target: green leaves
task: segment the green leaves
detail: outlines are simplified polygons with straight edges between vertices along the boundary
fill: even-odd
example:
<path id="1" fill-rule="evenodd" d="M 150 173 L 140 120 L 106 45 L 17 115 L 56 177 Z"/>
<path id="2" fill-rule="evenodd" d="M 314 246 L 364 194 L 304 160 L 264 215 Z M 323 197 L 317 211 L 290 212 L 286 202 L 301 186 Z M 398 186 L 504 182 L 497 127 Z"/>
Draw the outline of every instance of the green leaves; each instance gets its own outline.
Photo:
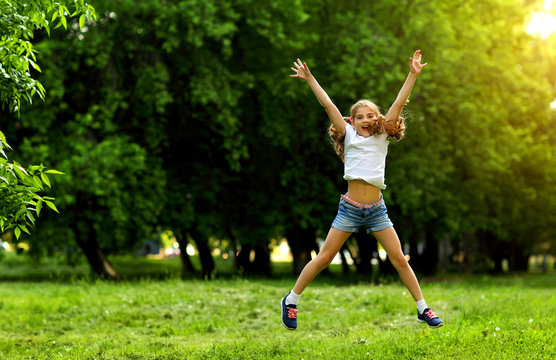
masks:
<path id="1" fill-rule="evenodd" d="M 418 114 L 410 119 L 407 139 L 390 149 L 388 174 L 397 199 L 404 212 L 418 225 L 427 220 L 440 222 L 435 228 L 449 233 L 456 238 L 470 238 L 479 229 L 487 229 L 505 242 L 514 239 L 530 249 L 541 233 L 552 231 L 548 225 L 556 198 L 548 188 L 555 185 L 549 174 L 550 169 L 556 168 L 554 146 L 543 136 L 547 132 L 538 130 L 539 125 L 551 123 L 548 105 L 556 95 L 547 75 L 556 62 L 543 54 L 544 48 L 555 48 L 547 43 L 543 44 L 525 34 L 525 26 L 533 1 L 526 5 L 518 1 L 467 1 L 456 6 L 454 1 L 438 0 L 415 5 L 404 29 L 408 32 L 406 43 L 420 47 L 430 65 L 420 76 L 408 107 Z"/>
<path id="2" fill-rule="evenodd" d="M 6 138 L 4 134 L 0 131 L 0 155 L 2 155 L 5 159 L 9 159 L 8 158 L 5 152 L 4 148 L 10 149 L 10 148 L 6 140 Z"/>
<path id="3" fill-rule="evenodd" d="M 31 68 L 42 73 L 41 67 L 37 64 L 36 51 L 32 43 L 27 40 L 32 39 L 36 30 L 45 29 L 50 36 L 50 23 L 45 19 L 50 18 L 52 23 L 59 19 L 58 28 L 61 24 L 67 31 L 67 18 L 81 14 L 79 22 L 81 28 L 87 19 L 93 21 L 96 17 L 93 8 L 81 0 L 54 1 L 50 0 L 32 0 L 24 2 L 17 2 L 4 1 L 0 2 L 0 27 L 2 34 L 0 41 L 0 102 L 3 108 L 7 106 L 9 111 L 19 114 L 22 97 L 31 104 L 33 95 L 37 94 L 44 100 L 45 88 L 32 77 Z M 4 134 L 0 132 L 0 173 L 0 233 L 12 228 L 17 239 L 23 232 L 30 234 L 28 227 L 34 226 L 35 218 L 39 216 L 43 202 L 51 209 L 58 212 L 53 202 L 54 198 L 40 197 L 37 193 L 45 189 L 43 184 L 50 188 L 51 184 L 48 174 L 58 175 L 63 174 L 56 170 L 46 170 L 42 163 L 40 166 L 32 165 L 26 170 L 18 162 L 9 163 L 5 148 L 10 149 Z M 68 6 L 73 6 L 74 11 L 71 15 Z"/>
<path id="4" fill-rule="evenodd" d="M 43 197 L 30 199 L 31 214 L 37 216 L 45 209 L 65 208 L 63 217 L 50 217 L 46 226 L 85 237 L 92 231 L 110 248 L 124 249 L 126 244 L 142 239 L 155 222 L 187 227 L 197 225 L 221 239 L 235 233 L 239 241 L 264 242 L 290 224 L 327 230 L 338 192 L 346 189 L 341 177 L 341 165 L 329 145 L 326 133 L 328 118 L 307 87 L 288 78 L 289 63 L 298 56 L 307 61 L 321 83 L 344 114 L 358 97 L 372 98 L 386 111 L 407 75 L 407 57 L 420 47 L 429 65 L 420 76 L 408 105 L 408 136 L 389 150 L 386 195 L 393 216 L 407 220 L 408 226 L 400 226 L 401 239 L 417 239 L 427 226 L 460 238 L 480 227 L 515 230 L 519 211 L 526 215 L 529 229 L 534 215 L 519 203 L 525 199 L 537 209 L 548 206 L 553 178 L 548 172 L 554 153 L 543 138 L 555 127 L 539 109 L 551 91 L 541 77 L 554 76 L 518 32 L 521 6 L 513 7 L 518 1 L 402 1 L 374 0 L 362 8 L 358 2 L 277 0 L 269 2 L 248 0 L 132 1 L 96 0 L 100 20 L 94 25 L 83 2 L 53 2 L 46 15 L 49 27 L 69 28 L 67 34 L 35 44 L 41 54 L 31 51 L 23 36 L 20 52 L 28 66 L 19 70 L 35 72 L 36 55 L 42 68 L 41 80 L 49 84 L 49 100 L 24 114 L 22 134 L 27 136 L 20 149 L 26 158 L 37 157 L 70 174 L 59 180 L 55 201 Z M 10 184 L 15 176 L 22 186 L 36 194 L 50 190 L 56 171 L 38 167 L 24 168 L 12 164 L 0 178 L 0 184 Z M 534 137 L 530 123 L 544 124 Z M 33 82 L 35 93 L 44 96 L 41 84 Z M 2 71 L 12 80 L 15 76 L 3 67 Z M 0 146 L 0 158 L 6 158 L 4 148 Z M 543 146 L 533 147 L 533 139 Z M 83 39 L 83 26 L 89 30 Z"/>
<path id="5" fill-rule="evenodd" d="M 42 197 L 38 194 L 44 190 L 44 184 L 51 188 L 51 183 L 47 173 L 55 175 L 64 174 L 56 170 L 46 170 L 43 165 L 31 165 L 26 169 L 15 161 L 11 163 L 6 159 L 0 158 L 0 233 L 12 228 L 18 239 L 22 231 L 29 234 L 28 227 L 33 227 L 35 223 L 35 219 L 40 215 L 43 203 L 53 210 L 59 212 L 53 202 L 55 199 L 51 197 Z"/>
<path id="6" fill-rule="evenodd" d="M 57 170 L 47 170 L 43 173 L 48 174 L 50 174 L 63 175 L 64 173 Z"/>
<path id="7" fill-rule="evenodd" d="M 48 0 L 31 0 L 26 2 L 16 1 L 0 1 L 0 27 L 2 34 L 0 41 L 0 102 L 2 107 L 7 106 L 10 111 L 19 113 L 21 99 L 22 97 L 31 104 L 33 95 L 38 94 L 40 98 L 44 100 L 45 90 L 41 84 L 35 80 L 30 69 L 31 68 L 41 73 L 41 68 L 37 63 L 34 46 L 29 40 L 33 38 L 35 30 L 45 29 L 50 37 L 50 26 L 58 21 L 56 28 L 62 26 L 67 30 L 68 26 L 68 19 L 80 15 L 79 20 L 80 27 L 82 27 L 86 20 L 93 21 L 97 18 L 93 7 L 80 0 L 64 0 L 60 1 Z M 73 13 L 67 8 L 74 8 Z M 50 18 L 50 22 L 45 19 Z"/>

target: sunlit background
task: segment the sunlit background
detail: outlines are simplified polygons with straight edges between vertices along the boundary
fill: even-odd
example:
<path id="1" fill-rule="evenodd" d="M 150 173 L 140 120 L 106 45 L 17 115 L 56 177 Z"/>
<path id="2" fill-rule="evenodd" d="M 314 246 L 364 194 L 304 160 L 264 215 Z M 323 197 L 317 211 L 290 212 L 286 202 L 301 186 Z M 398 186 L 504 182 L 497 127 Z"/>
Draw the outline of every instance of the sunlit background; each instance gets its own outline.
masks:
<path id="1" fill-rule="evenodd" d="M 544 5 L 542 10 L 534 12 L 531 19 L 526 28 L 527 32 L 534 35 L 537 35 L 543 38 L 546 38 L 553 33 L 556 29 L 556 10 L 554 5 L 556 1 L 552 0 L 544 0 Z M 554 106 L 554 102 L 552 105 Z"/>

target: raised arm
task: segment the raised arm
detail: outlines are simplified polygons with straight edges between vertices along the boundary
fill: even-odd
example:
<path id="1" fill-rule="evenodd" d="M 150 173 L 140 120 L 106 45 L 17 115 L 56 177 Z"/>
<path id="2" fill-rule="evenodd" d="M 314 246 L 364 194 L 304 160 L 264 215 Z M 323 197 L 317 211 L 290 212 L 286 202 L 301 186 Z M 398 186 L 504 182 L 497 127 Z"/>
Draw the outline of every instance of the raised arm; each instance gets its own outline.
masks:
<path id="1" fill-rule="evenodd" d="M 421 65 L 421 54 L 420 50 L 416 50 L 412 58 L 410 58 L 410 72 L 407 77 L 401 89 L 398 94 L 396 99 L 390 108 L 386 116 L 386 126 L 395 124 L 400 115 L 403 108 L 407 101 L 412 90 L 418 75 L 423 67 L 427 65 L 427 63 Z"/>
<path id="2" fill-rule="evenodd" d="M 322 106 L 323 106 L 336 130 L 342 133 L 345 129 L 347 123 L 344 120 L 341 114 L 324 90 L 318 83 L 317 81 L 311 73 L 306 63 L 302 63 L 299 58 L 294 64 L 295 67 L 290 68 L 296 73 L 289 76 L 292 77 L 296 77 L 306 81 Z"/>

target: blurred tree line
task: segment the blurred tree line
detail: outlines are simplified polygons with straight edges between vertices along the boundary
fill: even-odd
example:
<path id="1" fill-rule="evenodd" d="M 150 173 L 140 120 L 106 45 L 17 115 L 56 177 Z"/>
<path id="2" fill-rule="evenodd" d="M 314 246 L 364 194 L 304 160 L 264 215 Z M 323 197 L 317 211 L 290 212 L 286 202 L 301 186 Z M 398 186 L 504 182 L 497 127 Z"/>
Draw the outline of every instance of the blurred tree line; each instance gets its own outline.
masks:
<path id="1" fill-rule="evenodd" d="M 3 112 L 0 124 L 21 162 L 42 162 L 67 174 L 56 178 L 51 192 L 62 215 L 46 214 L 26 240 L 35 256 L 64 252 L 70 262 L 84 254 L 95 273 L 108 278 L 118 277 L 107 255 L 128 252 L 164 229 L 172 230 L 180 246 L 184 271 L 194 271 L 185 248 L 192 242 L 198 250 L 204 275 L 210 275 L 215 267 L 211 251 L 218 246 L 236 253 L 235 263 L 241 272 L 270 274 L 273 239 L 286 238 L 292 251 L 294 272 L 299 272 L 318 248 L 317 239 L 324 238 L 337 211 L 338 195 L 346 190 L 341 163 L 330 146 L 327 116 L 305 84 L 288 78 L 294 58 L 302 58 L 344 114 L 358 98 L 370 98 L 387 111 L 408 73 L 408 59 L 415 49 L 421 49 L 429 65 L 421 75 L 406 110 L 408 128 L 405 140 L 390 145 L 384 195 L 392 220 L 417 273 L 432 274 L 441 269 L 502 271 L 502 260 L 507 259 L 511 270 L 526 270 L 529 256 L 548 244 L 555 248 L 556 112 L 549 105 L 556 97 L 556 35 L 543 39 L 525 33 L 526 22 L 543 1 L 529 0 L 401 0 L 356 1 L 308 0 L 185 0 L 90 0 L 97 13 L 96 21 L 68 20 L 68 32 L 35 33 L 35 45 L 47 94 L 45 101 L 23 109 L 19 118 Z M 360 273 L 369 273 L 378 248 L 375 239 L 359 233 L 344 245 Z M 381 261 L 381 271 L 388 272 L 391 267 Z"/>

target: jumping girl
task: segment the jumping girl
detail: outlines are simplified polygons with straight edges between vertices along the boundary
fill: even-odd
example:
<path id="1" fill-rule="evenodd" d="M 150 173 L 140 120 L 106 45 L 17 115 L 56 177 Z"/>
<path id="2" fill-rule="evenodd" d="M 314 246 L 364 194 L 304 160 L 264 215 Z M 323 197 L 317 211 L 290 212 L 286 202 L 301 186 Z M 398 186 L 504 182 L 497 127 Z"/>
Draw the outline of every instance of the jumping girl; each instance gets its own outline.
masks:
<path id="1" fill-rule="evenodd" d="M 416 277 L 402 251 L 400 241 L 387 214 L 387 210 L 381 192 L 384 187 L 385 161 L 389 139 L 401 139 L 404 135 L 405 126 L 401 112 L 422 69 L 426 64 L 421 64 L 421 53 L 418 49 L 410 60 L 410 71 L 396 99 L 385 116 L 381 114 L 378 107 L 369 100 L 360 100 L 351 107 L 349 118 L 344 118 L 311 73 L 307 65 L 298 59 L 291 68 L 295 73 L 289 77 L 298 78 L 306 81 L 331 120 L 330 134 L 334 142 L 335 150 L 344 162 L 344 178 L 348 183 L 348 193 L 341 196 L 338 213 L 332 224 L 324 244 L 318 255 L 305 266 L 298 278 L 292 291 L 281 300 L 282 323 L 287 328 L 294 331 L 297 327 L 297 302 L 303 291 L 319 272 L 329 265 L 349 236 L 361 226 L 374 235 L 386 251 L 391 262 L 396 269 L 402 281 L 416 302 L 418 315 L 416 321 L 428 324 L 432 328 L 442 327 L 444 323 L 426 304 Z"/>

